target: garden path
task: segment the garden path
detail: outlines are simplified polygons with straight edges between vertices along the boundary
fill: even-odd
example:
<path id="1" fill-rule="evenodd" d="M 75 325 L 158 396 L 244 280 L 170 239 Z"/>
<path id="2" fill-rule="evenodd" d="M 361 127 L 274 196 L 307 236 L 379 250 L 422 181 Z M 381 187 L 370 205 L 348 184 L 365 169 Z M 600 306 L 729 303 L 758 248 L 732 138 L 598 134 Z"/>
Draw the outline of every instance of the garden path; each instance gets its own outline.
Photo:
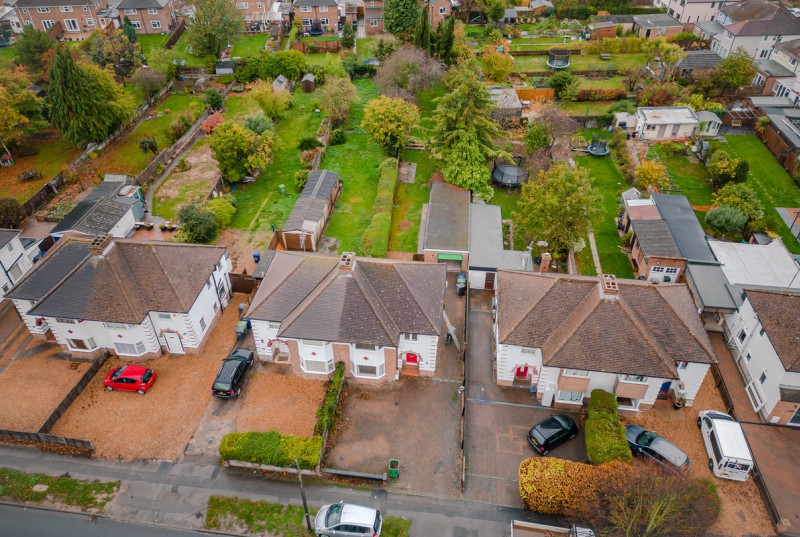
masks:
<path id="1" fill-rule="evenodd" d="M 594 233 L 590 230 L 588 233 L 589 245 L 591 250 L 593 262 L 598 276 L 602 275 L 602 270 L 597 247 L 595 241 Z"/>

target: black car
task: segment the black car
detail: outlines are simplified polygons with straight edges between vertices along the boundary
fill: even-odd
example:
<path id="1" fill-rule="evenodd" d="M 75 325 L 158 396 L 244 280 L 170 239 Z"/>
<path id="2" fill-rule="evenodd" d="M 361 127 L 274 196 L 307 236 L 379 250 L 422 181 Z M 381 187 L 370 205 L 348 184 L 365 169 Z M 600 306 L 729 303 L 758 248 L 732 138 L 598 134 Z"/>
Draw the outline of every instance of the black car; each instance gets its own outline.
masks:
<path id="1" fill-rule="evenodd" d="M 578 432 L 578 428 L 573 419 L 566 415 L 561 414 L 552 416 L 530 429 L 527 435 L 528 442 L 536 451 L 542 455 L 547 455 L 549 451 L 570 439 L 575 438 Z"/>
<path id="2" fill-rule="evenodd" d="M 242 385 L 247 371 L 253 363 L 253 352 L 247 349 L 241 348 L 236 348 L 231 351 L 228 357 L 224 360 L 212 387 L 212 395 L 223 398 L 229 398 L 236 397 L 240 394 Z"/>

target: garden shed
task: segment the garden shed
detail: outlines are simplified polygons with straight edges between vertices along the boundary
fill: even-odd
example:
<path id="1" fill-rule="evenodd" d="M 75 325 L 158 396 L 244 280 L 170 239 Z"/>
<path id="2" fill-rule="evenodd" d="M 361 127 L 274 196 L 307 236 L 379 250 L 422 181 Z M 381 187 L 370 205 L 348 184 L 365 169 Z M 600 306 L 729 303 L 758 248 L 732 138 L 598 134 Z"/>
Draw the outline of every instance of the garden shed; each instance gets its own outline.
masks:
<path id="1" fill-rule="evenodd" d="M 722 121 L 718 115 L 712 112 L 706 111 L 697 111 L 696 115 L 699 122 L 697 132 L 698 135 L 703 136 L 716 136 L 719 134 L 719 130 L 722 124 Z"/>
<path id="2" fill-rule="evenodd" d="M 304 75 L 302 79 L 302 87 L 304 93 L 313 93 L 315 90 L 315 76 L 311 73 L 307 73 L 309 74 Z"/>
<path id="3" fill-rule="evenodd" d="M 287 219 L 282 229 L 278 232 L 280 244 L 287 250 L 316 251 L 319 239 L 329 219 L 336 201 L 342 189 L 338 174 L 328 170 L 318 170 L 310 173 L 305 186 Z"/>

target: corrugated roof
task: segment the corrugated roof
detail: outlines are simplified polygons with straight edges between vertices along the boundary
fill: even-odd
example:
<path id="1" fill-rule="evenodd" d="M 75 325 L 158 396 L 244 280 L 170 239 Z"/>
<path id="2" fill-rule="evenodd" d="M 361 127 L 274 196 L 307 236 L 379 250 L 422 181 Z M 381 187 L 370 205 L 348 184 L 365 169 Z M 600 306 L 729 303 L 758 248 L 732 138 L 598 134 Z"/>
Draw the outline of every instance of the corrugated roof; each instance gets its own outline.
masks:
<path id="1" fill-rule="evenodd" d="M 543 349 L 543 365 L 592 371 L 643 375 L 662 378 L 678 378 L 675 361 L 714 363 L 715 359 L 709 339 L 697 314 L 687 287 L 681 284 L 665 284 L 655 285 L 629 280 L 617 280 L 619 291 L 616 299 L 602 298 L 597 277 L 587 277 L 498 271 L 497 319 L 500 343 Z"/>
<path id="2" fill-rule="evenodd" d="M 631 220 L 636 239 L 646 259 L 655 256 L 659 257 L 682 258 L 679 249 L 673 238 L 668 225 L 664 220 L 658 219 L 652 219 L 648 220 Z"/>
<path id="3" fill-rule="evenodd" d="M 687 198 L 681 195 L 659 194 L 653 194 L 652 198 L 656 204 L 663 218 L 667 223 L 674 240 L 682 257 L 692 260 L 717 262 L 706 240 L 706 236 Z"/>
<path id="4" fill-rule="evenodd" d="M 283 231 L 303 231 L 304 222 L 312 222 L 317 223 L 325 217 L 325 210 L 330 201 L 330 196 L 339 183 L 339 175 L 328 170 L 319 170 L 310 173 L 305 186 L 283 226 Z"/>
<path id="5" fill-rule="evenodd" d="M 434 182 L 431 187 L 425 231 L 424 250 L 445 250 L 461 252 L 469 251 L 469 222 L 470 192 L 443 182 Z"/>

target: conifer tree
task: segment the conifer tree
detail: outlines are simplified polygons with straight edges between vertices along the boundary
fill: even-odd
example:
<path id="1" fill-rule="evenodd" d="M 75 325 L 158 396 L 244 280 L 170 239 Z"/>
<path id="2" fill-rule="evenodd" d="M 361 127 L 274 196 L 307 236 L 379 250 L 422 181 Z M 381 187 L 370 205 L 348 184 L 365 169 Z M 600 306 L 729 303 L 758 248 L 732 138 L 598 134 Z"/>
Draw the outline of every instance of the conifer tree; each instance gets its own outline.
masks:
<path id="1" fill-rule="evenodd" d="M 429 53 L 431 49 L 431 29 L 427 11 L 427 9 L 420 9 L 419 15 L 414 36 L 414 45 L 419 48 Z"/>

